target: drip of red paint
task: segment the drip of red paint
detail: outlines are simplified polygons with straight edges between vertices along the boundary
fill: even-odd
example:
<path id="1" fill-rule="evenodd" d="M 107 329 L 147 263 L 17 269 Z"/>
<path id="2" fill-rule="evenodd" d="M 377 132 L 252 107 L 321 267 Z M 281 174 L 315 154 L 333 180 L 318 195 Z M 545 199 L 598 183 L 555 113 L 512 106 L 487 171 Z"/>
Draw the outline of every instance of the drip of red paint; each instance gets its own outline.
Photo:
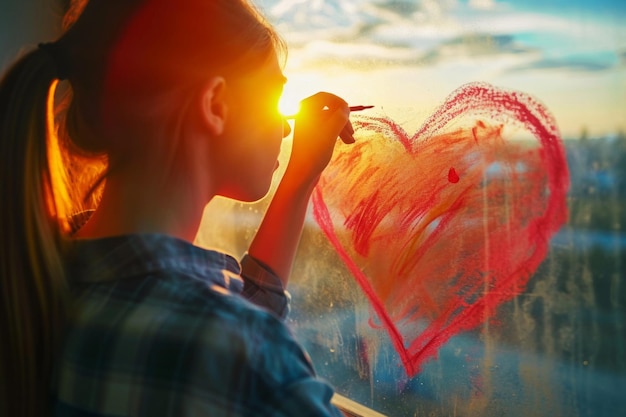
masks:
<path id="1" fill-rule="evenodd" d="M 522 292 L 531 276 L 546 255 L 550 236 L 557 231 L 566 219 L 565 197 L 569 180 L 563 145 L 553 119 L 548 110 L 528 95 L 477 83 L 465 86 L 454 92 L 412 137 L 389 118 L 362 117 L 355 120 L 357 143 L 348 147 L 338 147 L 313 196 L 313 207 L 316 220 L 367 296 L 378 318 L 387 331 L 409 375 L 416 374 L 425 360 L 436 356 L 438 349 L 453 335 L 474 328 L 494 315 L 498 306 Z M 534 142 L 512 141 L 502 135 L 504 125 L 522 128 L 534 135 Z M 463 172 L 462 183 L 457 172 Z"/>
<path id="2" fill-rule="evenodd" d="M 459 182 L 460 179 L 457 173 L 454 168 L 450 168 L 449 172 L 448 173 L 448 181 L 455 184 Z"/>

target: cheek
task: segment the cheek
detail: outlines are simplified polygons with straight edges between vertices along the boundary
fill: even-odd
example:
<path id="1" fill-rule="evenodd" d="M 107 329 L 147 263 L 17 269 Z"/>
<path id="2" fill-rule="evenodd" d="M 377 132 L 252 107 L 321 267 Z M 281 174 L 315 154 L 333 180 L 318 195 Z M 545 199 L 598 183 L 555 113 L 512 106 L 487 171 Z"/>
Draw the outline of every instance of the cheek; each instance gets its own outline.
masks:
<path id="1" fill-rule="evenodd" d="M 261 175 L 262 173 L 272 175 L 276 167 L 276 163 L 280 153 L 282 145 L 282 128 L 277 129 L 275 128 L 272 130 L 267 132 L 263 137 L 256 145 L 257 153 L 253 156 L 255 160 L 255 164 Z"/>
<path id="2" fill-rule="evenodd" d="M 261 120 L 257 120 L 256 128 L 256 133 L 252 135 L 259 143 L 256 145 L 263 148 L 265 152 L 277 152 L 281 145 L 284 135 L 285 129 L 282 118 L 275 115 L 269 115 Z"/>
<path id="3" fill-rule="evenodd" d="M 246 132 L 241 132 L 246 138 L 240 142 L 239 150 L 242 157 L 240 164 L 249 167 L 251 171 L 251 181 L 257 181 L 254 177 L 271 175 L 274 171 L 275 165 L 281 149 L 282 141 L 282 125 L 265 121 L 263 124 L 252 125 L 250 129 Z"/>

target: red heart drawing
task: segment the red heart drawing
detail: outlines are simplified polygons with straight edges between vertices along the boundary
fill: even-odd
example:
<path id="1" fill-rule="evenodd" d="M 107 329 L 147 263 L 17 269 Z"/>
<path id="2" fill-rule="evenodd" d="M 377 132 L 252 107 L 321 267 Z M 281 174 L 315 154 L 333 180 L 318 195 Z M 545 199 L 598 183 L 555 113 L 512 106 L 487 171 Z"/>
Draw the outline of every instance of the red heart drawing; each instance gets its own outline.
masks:
<path id="1" fill-rule="evenodd" d="M 569 176 L 563 144 L 554 120 L 545 107 L 524 93 L 499 89 L 485 83 L 472 83 L 455 90 L 412 137 L 389 118 L 362 117 L 355 120 L 357 144 L 337 148 L 313 195 L 313 212 L 316 220 L 367 296 L 380 322 L 387 331 L 409 376 L 416 374 L 425 360 L 436 357 L 439 348 L 455 334 L 472 329 L 494 315 L 498 306 L 522 292 L 528 281 L 547 253 L 549 239 L 567 219 L 566 194 L 569 184 Z"/>

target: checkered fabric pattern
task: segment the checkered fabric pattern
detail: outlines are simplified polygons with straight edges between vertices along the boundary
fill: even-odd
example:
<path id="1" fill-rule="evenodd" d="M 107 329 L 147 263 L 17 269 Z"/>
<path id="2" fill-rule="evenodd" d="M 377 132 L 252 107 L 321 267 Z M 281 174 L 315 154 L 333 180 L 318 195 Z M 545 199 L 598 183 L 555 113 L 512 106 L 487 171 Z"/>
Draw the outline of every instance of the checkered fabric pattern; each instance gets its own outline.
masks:
<path id="1" fill-rule="evenodd" d="M 277 416 L 341 416 L 340 412 L 330 404 L 333 389 L 316 377 L 309 359 L 280 318 L 288 312 L 289 298 L 274 275 L 248 255 L 242 261 L 243 271 L 235 259 L 223 253 L 203 249 L 186 242 L 163 235 L 132 235 L 93 240 L 75 240 L 68 268 L 72 294 L 66 337 L 53 386 L 53 415 L 57 417 L 94 417 Z"/>

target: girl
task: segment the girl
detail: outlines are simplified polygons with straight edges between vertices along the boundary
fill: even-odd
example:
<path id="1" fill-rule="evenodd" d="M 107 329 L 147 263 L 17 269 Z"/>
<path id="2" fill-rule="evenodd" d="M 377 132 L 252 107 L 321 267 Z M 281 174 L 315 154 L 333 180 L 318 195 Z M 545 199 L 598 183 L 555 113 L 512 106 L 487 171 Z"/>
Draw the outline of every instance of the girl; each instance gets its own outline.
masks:
<path id="1" fill-rule="evenodd" d="M 330 403 L 331 389 L 316 377 L 305 355 L 282 322 L 289 304 L 285 289 L 310 194 L 330 158 L 338 135 L 347 143 L 354 142 L 347 103 L 333 95 L 321 92 L 303 101 L 294 132 L 294 145 L 287 169 L 247 254 L 240 263 L 224 253 L 202 249 L 192 245 L 205 205 L 218 195 L 254 202 L 267 193 L 282 139 L 290 129 L 276 108 L 285 80 L 278 61 L 285 48 L 269 24 L 244 0 L 95 0 L 73 3 L 67 15 L 65 34 L 54 43 L 41 45 L 18 60 L 0 83 L 0 247 L 1 255 L 0 332 L 0 416 L 322 416 L 339 414 Z"/>

